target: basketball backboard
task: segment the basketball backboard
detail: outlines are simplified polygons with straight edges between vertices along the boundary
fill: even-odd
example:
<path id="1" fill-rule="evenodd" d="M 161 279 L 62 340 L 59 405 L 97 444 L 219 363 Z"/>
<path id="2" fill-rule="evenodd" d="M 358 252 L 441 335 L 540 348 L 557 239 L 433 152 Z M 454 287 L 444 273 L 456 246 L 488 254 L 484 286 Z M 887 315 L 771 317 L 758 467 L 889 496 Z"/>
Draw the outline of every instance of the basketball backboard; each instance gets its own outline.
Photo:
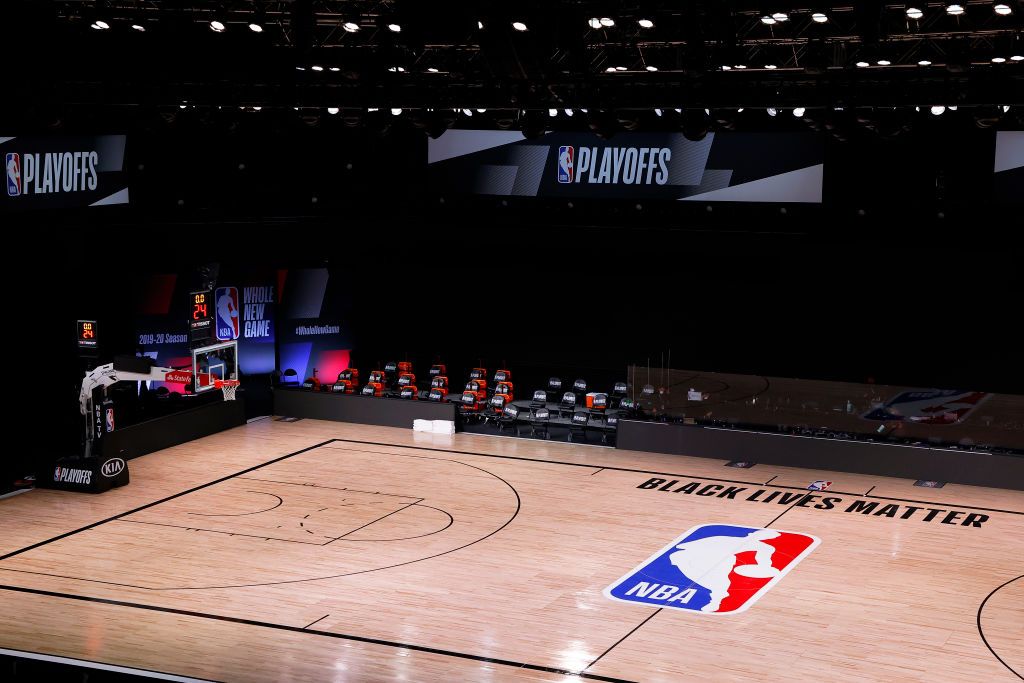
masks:
<path id="1" fill-rule="evenodd" d="M 238 346 L 236 341 L 229 341 L 213 345 L 192 349 L 193 367 L 193 392 L 198 393 L 215 389 L 215 383 L 219 380 L 238 380 Z"/>

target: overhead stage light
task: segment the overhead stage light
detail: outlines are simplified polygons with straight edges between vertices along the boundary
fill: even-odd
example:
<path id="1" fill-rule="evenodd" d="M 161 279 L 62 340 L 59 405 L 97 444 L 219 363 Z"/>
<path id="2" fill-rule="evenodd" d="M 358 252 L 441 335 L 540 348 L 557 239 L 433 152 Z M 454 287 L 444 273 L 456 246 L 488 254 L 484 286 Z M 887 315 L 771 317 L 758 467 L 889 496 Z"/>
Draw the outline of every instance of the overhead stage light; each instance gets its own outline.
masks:
<path id="1" fill-rule="evenodd" d="M 144 26 L 140 24 L 132 24 L 131 27 L 134 30 L 141 32 L 145 32 L 146 30 Z"/>
<path id="2" fill-rule="evenodd" d="M 214 19 L 209 22 L 209 28 L 213 31 L 218 33 L 223 32 L 227 29 L 224 23 L 218 20 Z"/>
<path id="3" fill-rule="evenodd" d="M 332 115 L 335 115 L 339 113 L 340 109 L 337 107 L 327 107 L 327 112 Z"/>
<path id="4" fill-rule="evenodd" d="M 342 24 L 342 28 L 347 32 L 352 33 L 358 32 L 361 28 L 359 24 L 355 22 L 351 21 L 347 21 Z"/>
<path id="5" fill-rule="evenodd" d="M 918 61 L 918 65 L 921 66 L 928 66 L 932 65 L 932 61 L 925 59 L 923 59 Z"/>
<path id="6" fill-rule="evenodd" d="M 824 13 L 820 12 L 816 12 L 811 15 L 812 20 L 816 23 L 824 23 L 828 22 L 828 16 Z"/>
<path id="7" fill-rule="evenodd" d="M 945 112 L 946 108 L 940 105 L 930 107 L 930 113 L 936 116 L 942 115 Z"/>
<path id="8" fill-rule="evenodd" d="M 390 111 L 393 116 L 397 116 L 401 115 L 403 110 L 400 108 L 392 108 Z"/>
<path id="9" fill-rule="evenodd" d="M 784 22 L 789 20 L 788 14 L 784 12 L 777 12 L 772 14 L 772 18 L 779 22 Z"/>
<path id="10" fill-rule="evenodd" d="M 794 108 L 793 113 L 794 117 L 798 118 L 802 118 L 806 112 L 806 108 L 802 107 Z"/>
<path id="11" fill-rule="evenodd" d="M 548 113 L 549 117 L 557 117 L 558 111 L 557 109 L 552 108 L 548 110 Z"/>
<path id="12" fill-rule="evenodd" d="M 254 22 L 250 22 L 247 27 L 253 32 L 258 33 L 262 33 L 264 29 L 262 25 L 258 23 Z"/>
<path id="13" fill-rule="evenodd" d="M 394 23 L 388 23 L 387 26 L 388 30 L 395 33 L 400 33 L 402 29 L 401 25 Z"/>
<path id="14" fill-rule="evenodd" d="M 891 65 L 891 61 L 886 59 L 880 59 L 875 63 L 880 66 L 887 66 Z"/>
<path id="15" fill-rule="evenodd" d="M 906 8 L 906 14 L 908 18 L 916 20 L 920 19 L 923 15 L 923 11 L 916 7 L 911 6 Z"/>
<path id="16" fill-rule="evenodd" d="M 964 14 L 965 10 L 963 5 L 958 3 L 952 3 L 946 6 L 946 10 L 947 14 L 954 16 L 959 16 Z"/>
<path id="17" fill-rule="evenodd" d="M 333 67 L 329 67 L 329 71 L 334 72 L 338 72 L 340 71 L 340 67 L 332 66 Z"/>
<path id="18" fill-rule="evenodd" d="M 1024 55 L 1018 54 L 1017 54 L 1010 57 L 1011 61 L 1018 62 L 1024 61 Z"/>
<path id="19" fill-rule="evenodd" d="M 767 114 L 772 117 L 773 117 L 777 116 L 778 112 L 776 108 L 771 107 L 766 109 Z"/>
<path id="20" fill-rule="evenodd" d="M 519 21 L 512 22 L 512 26 L 516 31 L 523 32 L 527 31 L 528 29 L 527 25 L 523 22 Z"/>
<path id="21" fill-rule="evenodd" d="M 103 20 L 96 20 L 90 27 L 96 30 L 108 30 L 110 27 L 109 23 Z"/>
<path id="22" fill-rule="evenodd" d="M 604 27 L 613 27 L 615 24 L 614 20 L 608 17 L 602 17 L 599 21 L 600 25 Z"/>
<path id="23" fill-rule="evenodd" d="M 859 68 L 866 68 L 870 66 L 871 65 L 867 62 L 862 60 L 857 62 L 856 63 L 855 65 Z"/>
<path id="24" fill-rule="evenodd" d="M 761 17 L 761 22 L 767 25 L 773 25 L 777 23 L 776 19 L 769 15 L 765 15 Z"/>
<path id="25" fill-rule="evenodd" d="M 654 72 L 658 71 L 658 67 L 651 65 L 646 65 L 645 70 L 649 72 Z"/>
<path id="26" fill-rule="evenodd" d="M 1003 57 L 993 57 L 991 60 L 992 63 L 1000 64 L 1006 62 L 1006 59 Z"/>
<path id="27" fill-rule="evenodd" d="M 650 19 L 643 18 L 638 20 L 639 26 L 646 29 L 654 28 L 654 22 Z"/>
<path id="28" fill-rule="evenodd" d="M 321 72 L 323 71 L 323 67 L 319 65 L 314 65 L 310 68 L 314 71 Z"/>
<path id="29" fill-rule="evenodd" d="M 995 13 L 1002 16 L 1010 15 L 1013 11 L 1010 5 L 1003 3 L 996 3 L 993 8 Z"/>
<path id="30" fill-rule="evenodd" d="M 439 70 L 436 68 L 432 67 L 428 67 L 427 70 L 427 72 L 432 73 L 439 73 Z"/>
<path id="31" fill-rule="evenodd" d="M 596 17 L 593 17 L 588 20 L 588 24 L 591 28 L 596 29 L 601 29 L 601 23 L 600 19 Z"/>
<path id="32" fill-rule="evenodd" d="M 770 64 L 765 64 L 764 68 L 769 70 L 773 70 L 777 69 L 777 65 L 769 63 Z"/>

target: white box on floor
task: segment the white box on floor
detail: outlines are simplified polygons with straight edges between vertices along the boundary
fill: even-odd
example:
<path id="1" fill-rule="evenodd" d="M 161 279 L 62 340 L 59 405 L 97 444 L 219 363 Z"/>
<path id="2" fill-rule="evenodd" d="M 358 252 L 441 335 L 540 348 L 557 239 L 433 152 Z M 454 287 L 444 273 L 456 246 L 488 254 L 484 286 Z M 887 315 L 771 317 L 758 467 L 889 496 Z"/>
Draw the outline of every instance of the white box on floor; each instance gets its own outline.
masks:
<path id="1" fill-rule="evenodd" d="M 440 434 L 455 434 L 455 425 L 453 421 L 447 420 L 434 420 L 432 423 L 432 432 Z"/>
<path id="2" fill-rule="evenodd" d="M 430 432 L 433 431 L 433 425 L 431 420 L 419 419 L 415 419 L 413 426 L 414 431 Z"/>

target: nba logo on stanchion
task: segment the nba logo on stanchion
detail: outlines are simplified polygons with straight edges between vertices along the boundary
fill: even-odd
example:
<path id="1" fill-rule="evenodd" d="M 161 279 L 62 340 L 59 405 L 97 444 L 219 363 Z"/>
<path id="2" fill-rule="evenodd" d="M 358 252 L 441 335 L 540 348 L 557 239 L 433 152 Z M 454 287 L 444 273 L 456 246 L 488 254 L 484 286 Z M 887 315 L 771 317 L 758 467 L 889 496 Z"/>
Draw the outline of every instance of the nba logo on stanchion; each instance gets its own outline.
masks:
<path id="1" fill-rule="evenodd" d="M 22 195 L 22 182 L 20 164 L 20 156 L 16 153 L 7 153 L 5 161 L 7 184 L 7 192 L 9 196 L 13 197 Z"/>
<path id="2" fill-rule="evenodd" d="M 606 597 L 619 601 L 712 614 L 738 613 L 747 609 L 766 593 L 819 544 L 820 540 L 811 535 L 770 529 L 730 525 L 710 524 L 695 526 L 663 548 L 605 590 Z"/>
<path id="3" fill-rule="evenodd" d="M 239 338 L 239 310 L 238 306 L 239 296 L 237 287 L 220 287 L 215 290 L 215 326 L 217 339 L 223 341 L 230 341 Z"/>
<path id="4" fill-rule="evenodd" d="M 574 148 L 571 146 L 559 146 L 557 179 L 559 183 L 566 184 L 573 182 L 574 166 Z"/>

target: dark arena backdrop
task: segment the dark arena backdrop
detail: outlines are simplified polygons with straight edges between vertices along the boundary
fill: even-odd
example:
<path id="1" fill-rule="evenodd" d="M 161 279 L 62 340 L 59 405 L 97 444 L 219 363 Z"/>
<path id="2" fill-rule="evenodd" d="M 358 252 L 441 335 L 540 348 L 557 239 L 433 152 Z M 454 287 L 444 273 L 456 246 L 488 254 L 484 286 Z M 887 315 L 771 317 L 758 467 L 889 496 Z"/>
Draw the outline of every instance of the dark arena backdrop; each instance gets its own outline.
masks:
<path id="1" fill-rule="evenodd" d="M 23 196 L 0 195 L 0 217 L 10 240 L 6 271 L 11 339 L 30 352 L 11 361 L 15 405 L 52 407 L 52 448 L 74 447 L 77 437 L 75 320 L 97 319 L 105 354 L 140 352 L 171 360 L 187 353 L 181 310 L 190 287 L 211 272 L 254 305 L 250 329 L 242 333 L 242 371 L 252 379 L 294 365 L 301 374 L 408 359 L 422 369 L 440 359 L 457 378 L 476 365 L 514 367 L 527 390 L 554 374 L 610 383 L 624 378 L 629 366 L 684 367 L 696 370 L 1015 393 L 1023 391 L 1019 337 L 1007 322 L 1020 307 L 1022 78 L 1019 60 L 990 63 L 992 56 L 1020 51 L 1020 16 L 976 20 L 992 37 L 982 44 L 943 25 L 927 26 L 932 66 L 911 69 L 925 54 L 892 52 L 905 68 L 885 70 L 875 62 L 907 37 L 906 16 L 879 2 L 875 30 L 791 23 L 790 36 L 744 34 L 727 61 L 714 31 L 656 47 L 634 36 L 622 44 L 589 31 L 563 61 L 540 58 L 572 17 L 557 16 L 525 46 L 514 32 L 481 42 L 473 59 L 436 45 L 457 43 L 442 17 L 424 24 L 418 3 L 382 3 L 421 29 L 394 37 L 371 26 L 339 48 L 323 17 L 333 3 L 266 3 L 269 29 L 259 35 L 243 30 L 249 7 L 224 6 L 239 29 L 220 35 L 208 30 L 205 4 L 190 15 L 161 4 L 151 16 L 124 3 L 19 2 L 6 6 L 9 54 L 29 55 L 33 45 L 47 45 L 47 56 L 6 73 L 0 132 L 0 149 L 27 156 L 99 136 L 124 136 L 122 165 L 101 171 L 89 201 L 120 197 L 85 209 L 27 181 Z M 756 30 L 758 11 L 735 4 L 736 28 Z M 116 22 L 111 32 L 86 28 L 104 6 Z M 861 2 L 836 12 L 836 19 L 863 25 Z M 489 25 L 509 13 L 492 2 L 476 8 Z M 572 177 L 558 177 L 565 147 L 575 156 Z M 472 14 L 466 3 L 452 3 L 443 17 Z M 744 75 L 715 65 L 750 60 Z M 321 336 L 297 332 L 318 324 L 329 331 Z M 622 63 L 633 85 L 611 73 Z M 147 20 L 145 33 L 127 26 Z"/>

